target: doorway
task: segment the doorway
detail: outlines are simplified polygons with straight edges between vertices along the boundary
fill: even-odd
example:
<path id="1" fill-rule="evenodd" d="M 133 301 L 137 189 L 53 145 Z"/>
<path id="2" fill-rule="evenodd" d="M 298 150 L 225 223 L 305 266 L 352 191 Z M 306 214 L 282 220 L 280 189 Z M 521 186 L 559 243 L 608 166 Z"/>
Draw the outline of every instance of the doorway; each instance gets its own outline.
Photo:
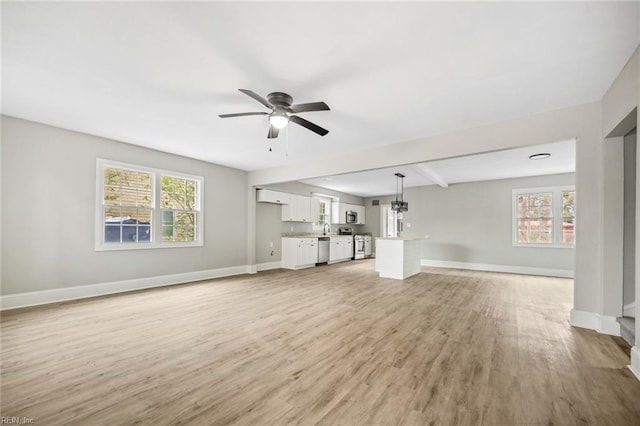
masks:
<path id="1" fill-rule="evenodd" d="M 403 219 L 402 214 L 398 212 L 391 209 L 391 204 L 380 205 L 380 236 L 384 238 L 392 238 L 399 237 L 401 234 L 403 229 L 402 220 Z"/>

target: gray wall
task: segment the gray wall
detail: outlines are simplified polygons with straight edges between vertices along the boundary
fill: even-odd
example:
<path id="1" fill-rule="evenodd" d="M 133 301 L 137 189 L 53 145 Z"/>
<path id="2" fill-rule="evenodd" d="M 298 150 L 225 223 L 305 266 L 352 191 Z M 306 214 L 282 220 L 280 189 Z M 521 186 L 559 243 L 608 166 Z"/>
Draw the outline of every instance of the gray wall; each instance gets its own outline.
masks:
<path id="1" fill-rule="evenodd" d="M 3 116 L 2 131 L 2 290 L 3 295 L 214 269 L 247 264 L 247 173 L 237 170 L 97 137 Z M 94 226 L 96 157 L 204 176 L 204 224 L 205 246 L 199 247 L 95 252 L 94 247 Z"/>
<path id="2" fill-rule="evenodd" d="M 623 249 L 623 300 L 624 306 L 635 301 L 635 234 L 636 198 L 636 160 L 637 138 L 637 132 L 635 129 L 633 132 L 624 137 L 624 226 Z"/>
<path id="3" fill-rule="evenodd" d="M 422 259 L 430 260 L 541 268 L 572 270 L 574 265 L 574 249 L 562 248 L 546 248 L 512 247 L 512 189 L 520 188 L 568 185 L 574 184 L 575 175 L 571 173 L 557 175 L 454 184 L 446 188 L 435 186 L 426 186 L 404 189 L 404 200 L 409 202 L 409 211 L 404 214 L 404 237 L 424 237 L 427 233 L 429 237 L 423 245 Z M 367 231 L 379 237 L 379 207 L 371 206 L 371 200 L 376 199 L 382 204 L 390 202 L 395 196 L 375 197 L 366 199 Z"/>
<path id="4" fill-rule="evenodd" d="M 269 203 L 256 203 L 256 263 L 260 264 L 281 261 L 281 237 L 283 233 L 295 232 L 304 233 L 314 232 L 312 223 L 290 222 L 282 222 L 281 217 L 281 206 Z M 298 182 L 288 182 L 270 185 L 264 187 L 288 193 L 307 196 L 311 196 L 311 193 L 320 193 L 337 197 L 343 202 L 359 205 L 364 205 L 364 198 Z M 349 225 L 356 232 L 360 232 L 362 225 Z M 331 225 L 331 232 L 337 232 L 338 225 Z M 368 224 L 369 218 L 365 214 L 365 220 Z"/>

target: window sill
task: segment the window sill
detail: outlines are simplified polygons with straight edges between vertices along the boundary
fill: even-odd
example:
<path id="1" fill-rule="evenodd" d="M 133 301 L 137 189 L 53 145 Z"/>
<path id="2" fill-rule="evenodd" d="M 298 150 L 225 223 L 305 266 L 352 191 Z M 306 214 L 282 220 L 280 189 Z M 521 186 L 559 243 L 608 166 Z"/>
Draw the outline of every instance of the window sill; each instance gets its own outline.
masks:
<path id="1" fill-rule="evenodd" d="M 568 249 L 574 249 L 576 244 L 561 244 L 553 243 L 555 244 L 532 243 L 512 243 L 512 247 L 527 248 L 537 248 Z"/>
<path id="2" fill-rule="evenodd" d="M 140 243 L 130 244 L 99 244 L 95 246 L 95 251 L 120 251 L 143 250 L 155 249 L 176 248 L 204 247 L 204 243 L 200 241 L 192 242 L 181 243 L 175 242 L 155 243 L 144 244 Z"/>

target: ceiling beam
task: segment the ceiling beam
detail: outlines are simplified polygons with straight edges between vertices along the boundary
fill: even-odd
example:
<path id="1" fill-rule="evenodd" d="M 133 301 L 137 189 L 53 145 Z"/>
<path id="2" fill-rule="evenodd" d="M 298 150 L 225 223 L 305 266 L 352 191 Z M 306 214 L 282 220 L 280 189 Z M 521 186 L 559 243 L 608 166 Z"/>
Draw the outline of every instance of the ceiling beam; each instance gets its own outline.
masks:
<path id="1" fill-rule="evenodd" d="M 415 164 L 414 167 L 422 174 L 440 186 L 440 187 L 447 188 L 449 185 L 447 181 L 431 168 L 425 164 Z"/>

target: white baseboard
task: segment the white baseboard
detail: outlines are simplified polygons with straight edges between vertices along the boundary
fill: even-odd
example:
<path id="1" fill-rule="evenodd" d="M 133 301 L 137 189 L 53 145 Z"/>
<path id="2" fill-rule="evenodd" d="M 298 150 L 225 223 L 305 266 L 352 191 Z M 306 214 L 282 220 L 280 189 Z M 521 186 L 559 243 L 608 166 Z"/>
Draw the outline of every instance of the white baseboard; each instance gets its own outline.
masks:
<path id="1" fill-rule="evenodd" d="M 505 265 L 486 264 L 437 260 L 421 259 L 421 266 L 437 267 L 474 270 L 520 274 L 558 277 L 573 278 L 574 274 L 573 270 L 557 269 L 532 267 L 528 267 Z"/>
<path id="2" fill-rule="evenodd" d="M 631 362 L 629 366 L 628 366 L 630 370 L 631 370 L 638 380 L 640 380 L 640 349 L 637 345 L 631 348 Z"/>
<path id="3" fill-rule="evenodd" d="M 576 310 L 572 309 L 570 312 L 570 324 L 575 327 L 577 327 L 595 330 L 599 327 L 600 321 L 600 315 L 590 312 Z"/>
<path id="4" fill-rule="evenodd" d="M 616 336 L 621 336 L 620 325 L 617 321 L 615 317 L 600 315 L 600 326 L 595 330 L 602 334 L 606 334 Z"/>
<path id="5" fill-rule="evenodd" d="M 281 263 L 280 261 L 277 261 L 273 262 L 269 262 L 257 264 L 257 271 L 263 271 L 282 268 L 281 267 Z"/>
<path id="6" fill-rule="evenodd" d="M 617 336 L 620 336 L 620 324 L 617 322 L 615 317 L 600 315 L 600 314 L 572 309 L 570 313 L 570 324 L 575 327 L 590 329 L 594 330 L 602 334 Z"/>
<path id="7" fill-rule="evenodd" d="M 636 308 L 636 303 L 635 301 L 629 304 L 625 305 L 624 304 L 623 315 L 627 317 L 631 317 L 635 318 L 636 316 L 635 312 Z"/>
<path id="8" fill-rule="evenodd" d="M 0 296 L 0 310 L 5 310 L 87 298 L 136 290 L 151 288 L 184 283 L 249 273 L 252 268 L 248 265 L 239 266 L 192 272 L 112 282 L 39 291 L 6 295 Z"/>

